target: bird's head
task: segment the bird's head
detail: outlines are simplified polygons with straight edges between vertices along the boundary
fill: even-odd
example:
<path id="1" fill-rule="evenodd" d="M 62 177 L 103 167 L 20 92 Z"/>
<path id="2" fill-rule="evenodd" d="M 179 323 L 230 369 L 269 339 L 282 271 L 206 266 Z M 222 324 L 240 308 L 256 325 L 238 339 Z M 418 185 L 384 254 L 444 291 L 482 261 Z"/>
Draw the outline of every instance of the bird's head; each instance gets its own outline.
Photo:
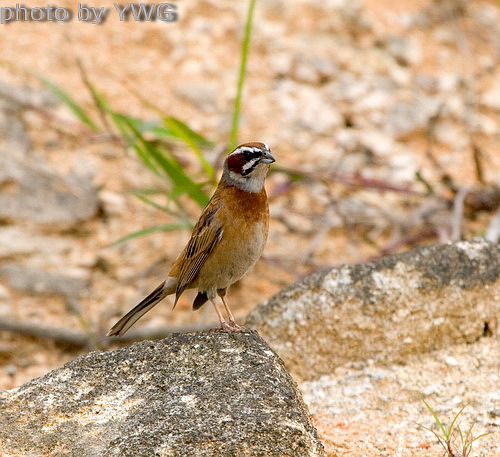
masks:
<path id="1" fill-rule="evenodd" d="M 227 157 L 224 164 L 224 168 L 223 177 L 228 183 L 248 192 L 258 192 L 262 189 L 267 172 L 271 163 L 275 162 L 275 158 L 271 155 L 269 145 L 259 142 L 249 142 L 237 146 Z"/>

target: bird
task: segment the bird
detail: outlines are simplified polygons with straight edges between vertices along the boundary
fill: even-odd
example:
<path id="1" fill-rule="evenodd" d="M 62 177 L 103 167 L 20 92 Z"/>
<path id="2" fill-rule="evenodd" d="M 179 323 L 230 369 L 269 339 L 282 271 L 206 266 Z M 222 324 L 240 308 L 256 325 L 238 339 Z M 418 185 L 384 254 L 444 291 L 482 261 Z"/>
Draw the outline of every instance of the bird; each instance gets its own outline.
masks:
<path id="1" fill-rule="evenodd" d="M 193 310 L 197 310 L 207 302 L 211 302 L 220 322 L 220 328 L 229 331 L 244 331 L 243 327 L 237 324 L 225 298 L 228 288 L 243 277 L 255 264 L 262 254 L 267 239 L 269 226 L 269 206 L 264 183 L 271 163 L 276 162 L 268 145 L 261 142 L 247 142 L 236 147 L 225 159 L 221 178 L 215 191 L 194 227 L 189 241 L 173 264 L 165 280 L 114 325 L 108 332 L 108 336 L 121 336 L 138 320 L 168 295 L 175 294 L 174 309 L 183 292 L 187 289 L 199 290 L 193 303 Z M 220 298 L 227 315 L 227 321 L 216 302 L 217 294 Z"/>

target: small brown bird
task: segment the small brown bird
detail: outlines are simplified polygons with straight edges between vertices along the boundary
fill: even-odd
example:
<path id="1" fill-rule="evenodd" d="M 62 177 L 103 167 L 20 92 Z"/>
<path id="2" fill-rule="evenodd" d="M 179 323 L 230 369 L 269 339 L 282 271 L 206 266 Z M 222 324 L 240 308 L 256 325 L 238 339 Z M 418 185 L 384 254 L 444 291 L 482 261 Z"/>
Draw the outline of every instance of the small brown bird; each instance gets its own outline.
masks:
<path id="1" fill-rule="evenodd" d="M 212 303 L 220 321 L 221 328 L 232 331 L 238 331 L 242 328 L 236 323 L 224 297 L 230 285 L 242 278 L 255 264 L 261 255 L 268 235 L 269 215 L 268 203 L 264 183 L 269 167 L 275 160 L 266 144 L 258 142 L 251 142 L 240 145 L 228 155 L 224 163 L 223 173 L 217 189 L 202 213 L 193 230 L 190 240 L 173 265 L 166 279 L 152 292 L 135 307 L 120 319 L 108 332 L 108 336 L 122 336 L 132 325 L 166 296 L 175 293 L 174 307 L 185 289 L 198 288 L 198 293 L 193 303 L 193 310 L 199 309 L 208 299 Z M 215 300 L 218 293 L 228 316 L 229 323 L 226 321 Z"/>

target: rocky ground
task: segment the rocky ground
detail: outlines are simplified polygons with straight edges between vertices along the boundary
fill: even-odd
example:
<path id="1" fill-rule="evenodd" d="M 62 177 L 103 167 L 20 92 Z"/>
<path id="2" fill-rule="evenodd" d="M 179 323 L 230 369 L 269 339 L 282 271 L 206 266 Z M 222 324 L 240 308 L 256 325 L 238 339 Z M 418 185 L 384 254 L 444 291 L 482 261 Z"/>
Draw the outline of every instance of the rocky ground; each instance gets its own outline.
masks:
<path id="1" fill-rule="evenodd" d="M 302 276 L 331 266 L 361 262 L 426 242 L 480 236 L 499 239 L 500 133 L 500 6 L 493 0 L 388 1 L 272 1 L 257 4 L 240 138 L 269 142 L 281 168 L 268 178 L 272 218 L 270 236 L 263 261 L 230 294 L 237 315 L 242 321 L 251 308 Z M 0 26 L 3 47 L 0 69 L 0 323 L 44 325 L 81 334 L 102 334 L 121 313 L 155 285 L 189 234 L 185 232 L 155 234 L 114 247 L 105 247 L 123 236 L 152 225 L 172 222 L 172 217 L 141 202 L 131 194 L 135 189 L 167 186 L 146 170 L 133 153 L 102 134 L 91 133 L 36 80 L 36 73 L 57 83 L 99 119 L 76 62 L 79 58 L 88 77 L 118 110 L 147 119 L 156 116 L 140 98 L 154 102 L 164 113 L 182 119 L 220 146 L 206 153 L 214 163 L 227 140 L 246 5 L 240 1 L 180 1 L 178 23 L 121 23 L 115 13 L 102 26 L 80 23 L 12 23 Z M 435 455 L 439 450 L 429 432 L 420 431 L 413 421 L 429 425 L 430 417 L 412 392 L 435 388 L 436 409 L 448 417 L 470 400 L 463 417 L 479 420 L 478 431 L 498 427 L 499 398 L 483 398 L 498 379 L 498 334 L 469 345 L 415 357 L 403 366 L 350 366 L 303 387 L 321 433 L 333 455 Z M 18 333 L 0 332 L 0 389 L 17 386 L 81 354 L 83 349 Z M 165 305 L 143 320 L 143 327 L 204 325 L 215 320 L 210 309 L 190 313 L 191 296 L 186 296 L 173 314 Z M 482 438 L 475 455 L 498 455 L 498 435 Z M 173 146 L 193 176 L 200 176 L 199 164 L 180 145 Z M 189 216 L 195 220 L 200 209 L 184 201 Z M 61 6 L 74 7 L 73 2 L 61 1 Z M 484 402 L 494 405 L 474 408 Z"/>
<path id="2" fill-rule="evenodd" d="M 489 337 L 472 344 L 463 344 L 426 354 L 409 357 L 405 364 L 383 365 L 370 362 L 342 367 L 330 376 L 324 376 L 316 381 L 301 384 L 301 389 L 315 419 L 318 431 L 330 455 L 349 456 L 434 456 L 443 454 L 443 450 L 429 431 L 423 429 L 422 425 L 438 431 L 437 426 L 422 400 L 426 400 L 445 424 L 449 424 L 455 415 L 465 406 L 458 422 L 462 430 L 466 431 L 473 423 L 475 437 L 488 431 L 493 433 L 480 439 L 474 444 L 470 455 L 487 457 L 500 455 L 499 436 L 500 417 L 498 385 L 500 381 L 500 366 L 499 362 L 500 346 L 498 338 Z M 455 452 L 461 452 L 459 434 L 453 434 L 453 448 Z"/>

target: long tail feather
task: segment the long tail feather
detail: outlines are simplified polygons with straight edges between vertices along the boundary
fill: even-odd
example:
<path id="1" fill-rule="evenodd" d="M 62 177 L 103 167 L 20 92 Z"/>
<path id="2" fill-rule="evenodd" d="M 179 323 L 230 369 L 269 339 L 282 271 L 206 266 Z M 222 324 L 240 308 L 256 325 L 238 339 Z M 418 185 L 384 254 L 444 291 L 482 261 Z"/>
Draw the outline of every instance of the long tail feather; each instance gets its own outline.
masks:
<path id="1" fill-rule="evenodd" d="M 166 287 L 164 281 L 152 292 L 130 311 L 119 320 L 108 332 L 107 336 L 119 336 L 125 334 L 130 327 L 145 314 L 166 296 L 176 291 L 170 287 Z"/>

